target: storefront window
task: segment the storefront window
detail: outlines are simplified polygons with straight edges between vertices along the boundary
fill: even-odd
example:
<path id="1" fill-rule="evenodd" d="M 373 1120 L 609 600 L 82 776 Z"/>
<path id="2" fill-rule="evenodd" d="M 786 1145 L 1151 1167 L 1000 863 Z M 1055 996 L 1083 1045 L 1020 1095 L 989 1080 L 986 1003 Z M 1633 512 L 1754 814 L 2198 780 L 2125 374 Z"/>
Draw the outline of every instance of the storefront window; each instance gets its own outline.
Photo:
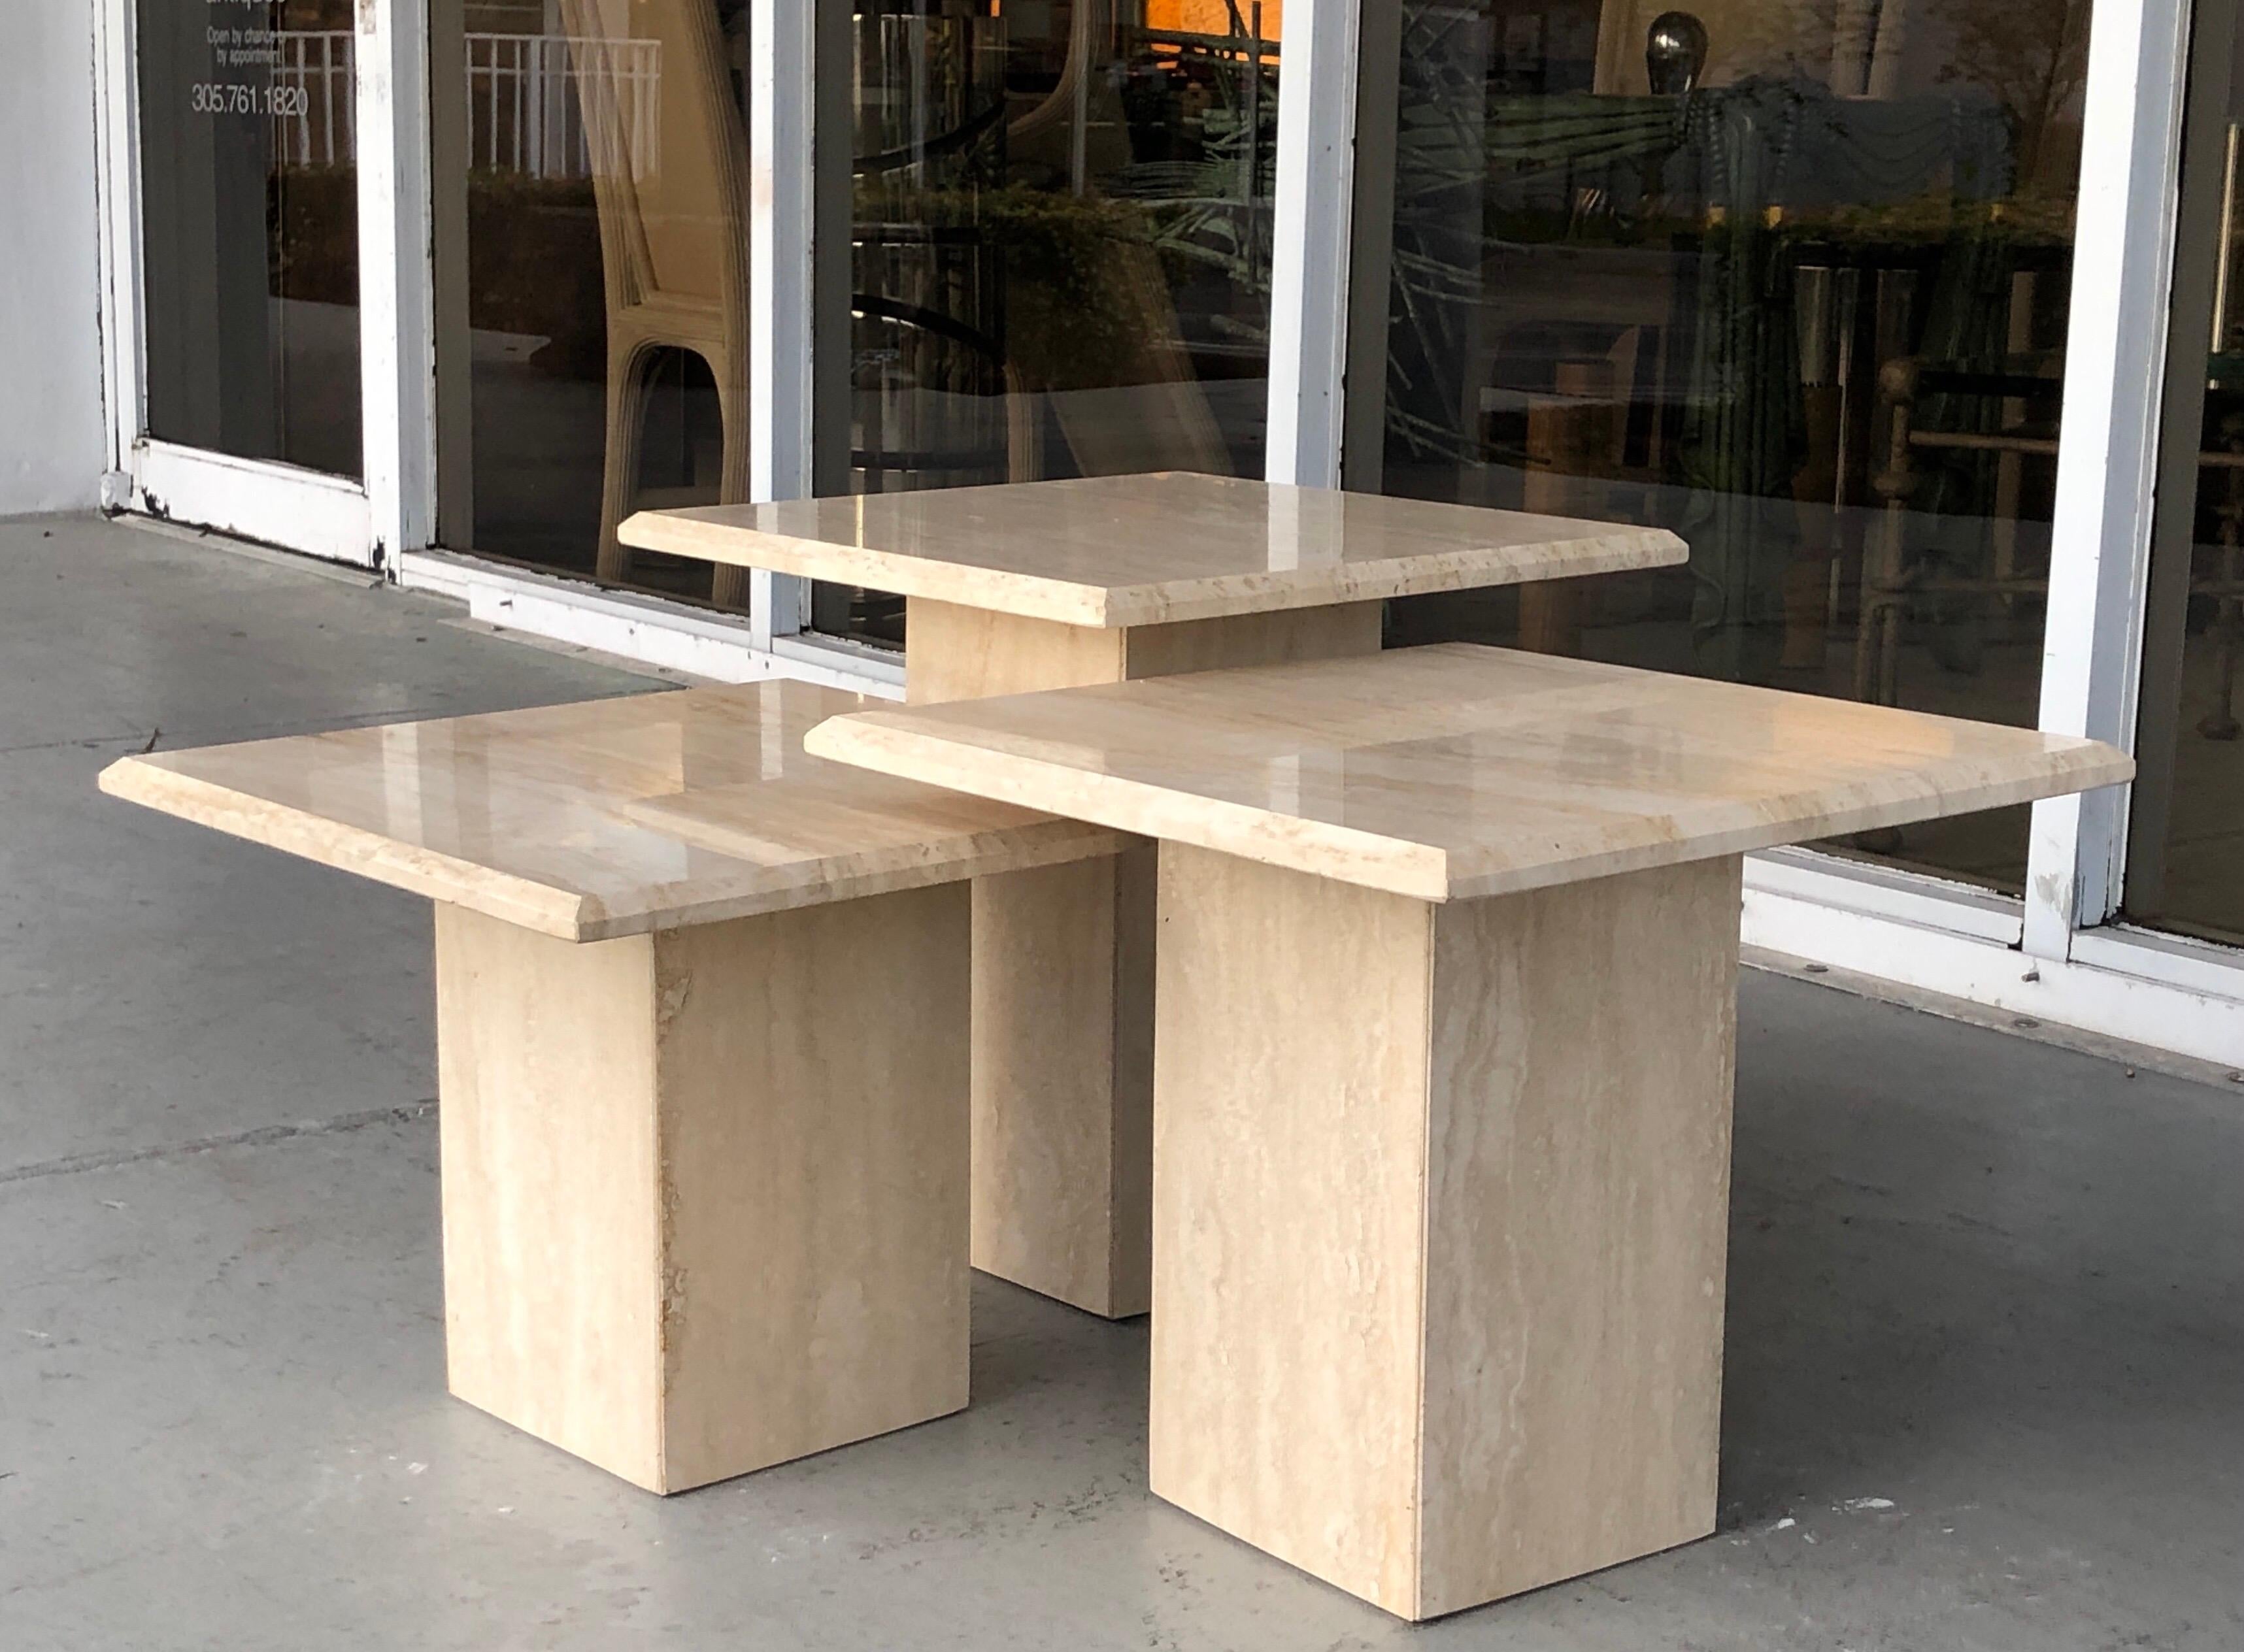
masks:
<path id="1" fill-rule="evenodd" d="M 1687 569 L 1396 603 L 1392 641 L 1469 637 L 2027 725 L 2037 711 L 2089 15 L 2085 0 L 1703 0 L 1688 12 L 1637 0 L 1406 0 L 1392 11 L 1367 9 L 1365 73 L 1395 97 L 1362 136 L 1358 199 L 1388 269 L 1387 371 L 1375 419 L 1352 409 L 1348 485 L 1476 503 L 1667 525 L 1690 542 Z M 2024 880 L 2025 811 L 2019 808 L 1835 845 L 2017 890 Z"/>
<path id="2" fill-rule="evenodd" d="M 1281 0 L 877 0 L 854 17 L 848 487 L 876 491 L 1178 469 L 1260 475 L 1267 395 L 1270 219 L 1282 23 Z M 900 643 L 901 603 L 882 594 L 821 586 L 814 606 L 820 628 Z"/>
<path id="3" fill-rule="evenodd" d="M 2153 535 L 2138 751 L 2139 770 L 2131 813 L 2124 909 L 2134 920 L 2213 940 L 2244 945 L 2244 721 L 2240 723 L 2239 664 L 2244 658 L 2244 62 L 2233 10 L 2222 4 L 2195 8 L 2157 519 Z"/>
<path id="4" fill-rule="evenodd" d="M 355 478 L 362 468 L 356 189 L 351 0 L 139 0 L 136 10 L 147 430 L 152 437 L 234 456 L 276 461 Z"/>
<path id="5" fill-rule="evenodd" d="M 848 408 L 818 468 L 834 489 L 875 490 L 1176 468 L 1259 475 L 1267 386 L 1270 186 L 1275 138 L 1279 0 L 880 0 L 821 36 L 821 72 L 850 77 L 842 142 L 820 144 L 821 167 L 847 167 L 847 233 L 821 238 L 820 257 L 846 259 L 846 288 L 816 341 Z M 440 335 L 452 382 L 467 358 L 466 412 L 446 421 L 442 534 L 446 544 L 697 598 L 737 601 L 739 576 L 619 546 L 614 525 L 633 509 L 741 498 L 747 487 L 747 0 L 469 0 L 462 37 L 436 40 L 455 120 L 436 122 Z M 901 604 L 890 597 L 830 588 L 814 599 L 819 625 L 876 641 L 901 642 Z"/>
<path id="6" fill-rule="evenodd" d="M 747 163 L 745 111 L 749 0 L 467 0 L 459 35 L 432 30 L 436 95 L 454 100 L 436 123 L 440 377 L 456 384 L 465 354 L 465 411 L 440 421 L 442 537 L 449 546 L 693 598 L 737 599 L 737 577 L 619 545 L 614 528 L 632 510 L 747 497 Z"/>

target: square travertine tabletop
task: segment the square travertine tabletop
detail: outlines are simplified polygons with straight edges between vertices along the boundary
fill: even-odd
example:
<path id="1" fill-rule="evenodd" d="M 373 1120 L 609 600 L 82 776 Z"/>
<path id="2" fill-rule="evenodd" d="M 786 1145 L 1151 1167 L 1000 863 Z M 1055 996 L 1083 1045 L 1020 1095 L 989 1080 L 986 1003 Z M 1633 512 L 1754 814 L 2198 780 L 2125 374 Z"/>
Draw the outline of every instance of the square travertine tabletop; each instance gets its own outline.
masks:
<path id="1" fill-rule="evenodd" d="M 1118 846 L 1112 833 L 808 758 L 801 736 L 823 718 L 876 701 L 800 682 L 774 681 L 303 735 L 122 759 L 99 778 L 104 791 L 222 831 L 564 940 L 585 941 L 788 908 L 1096 855 Z"/>
<path id="2" fill-rule="evenodd" d="M 643 549 L 846 583 L 1077 626 L 1112 629 L 1346 603 L 1682 563 L 1688 550 L 1675 534 L 1659 529 L 1179 472 L 639 512 L 621 526 L 623 541 Z"/>
<path id="3" fill-rule="evenodd" d="M 1435 901 L 1511 892 L 2031 800 L 2126 781 L 2133 765 L 2112 746 L 2082 738 L 1563 657 L 1463 644 L 850 714 L 809 732 L 808 750 L 846 762 L 1120 829 Z"/>

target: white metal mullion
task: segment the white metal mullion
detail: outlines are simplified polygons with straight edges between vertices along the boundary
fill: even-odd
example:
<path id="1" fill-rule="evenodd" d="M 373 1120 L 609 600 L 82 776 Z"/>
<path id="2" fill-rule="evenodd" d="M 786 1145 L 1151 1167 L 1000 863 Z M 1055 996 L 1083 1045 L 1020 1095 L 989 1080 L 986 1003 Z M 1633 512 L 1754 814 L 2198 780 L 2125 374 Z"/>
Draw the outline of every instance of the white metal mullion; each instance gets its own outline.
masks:
<path id="1" fill-rule="evenodd" d="M 2188 37 L 2187 0 L 2099 0 L 2092 23 L 2039 718 L 2044 730 L 2090 736 L 2132 748 L 2158 452 L 2158 418 L 2163 388 Z M 2075 929 L 2099 923 L 2116 911 L 2126 821 L 2124 787 L 2036 804 L 2030 833 L 2024 949 L 2039 958 L 2065 959 Z"/>
<path id="2" fill-rule="evenodd" d="M 1399 4 L 1366 9 L 1359 29 L 1348 302 L 1340 484 L 1354 491 L 1382 492 L 1396 145 L 1402 23 Z"/>
<path id="3" fill-rule="evenodd" d="M 356 10 L 355 132 L 358 184 L 363 469 L 370 510 L 371 541 L 365 559 L 395 574 L 401 555 L 430 544 L 434 528 L 436 463 L 431 191 L 428 145 L 429 107 L 427 0 L 364 0 Z"/>
<path id="4" fill-rule="evenodd" d="M 750 496 L 757 502 L 806 497 L 813 492 L 816 7 L 806 0 L 751 7 L 749 114 L 749 389 Z M 808 605 L 809 581 L 760 570 L 751 578 L 750 630 L 757 647 L 801 630 Z"/>
<path id="5" fill-rule="evenodd" d="M 1321 488 L 1339 485 L 1346 354 L 1361 0 L 1296 0 L 1288 10 L 1281 58 L 1274 202 L 1267 479 Z"/>
<path id="6" fill-rule="evenodd" d="M 145 426 L 145 315 L 140 276 L 141 240 L 138 157 L 137 89 L 132 0 L 99 0 L 94 9 L 101 292 L 99 295 L 105 412 L 109 437 L 109 469 L 116 480 L 104 483 L 103 503 L 113 507 L 127 503 L 134 447 Z"/>

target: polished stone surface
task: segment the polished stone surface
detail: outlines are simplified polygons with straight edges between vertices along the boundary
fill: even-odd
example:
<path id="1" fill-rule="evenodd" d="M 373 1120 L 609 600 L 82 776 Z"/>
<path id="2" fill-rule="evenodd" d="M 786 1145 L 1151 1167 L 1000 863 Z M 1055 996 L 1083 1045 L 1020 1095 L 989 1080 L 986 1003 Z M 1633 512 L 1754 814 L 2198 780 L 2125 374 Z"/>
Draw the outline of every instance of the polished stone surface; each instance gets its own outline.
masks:
<path id="1" fill-rule="evenodd" d="M 1679 563 L 1688 556 L 1685 543 L 1667 530 L 1178 472 L 643 512 L 623 523 L 621 538 L 644 549 L 803 576 L 1078 626 L 1119 628 L 1491 586 Z"/>
<path id="2" fill-rule="evenodd" d="M 121 759 L 102 773 L 101 786 L 113 794 L 355 873 L 570 941 L 588 941 L 844 899 L 1112 852 L 1114 834 L 837 766 L 804 755 L 802 733 L 822 719 L 872 702 L 853 694 L 804 684 L 779 681 L 340 731 Z M 705 812 L 689 795 L 704 787 L 719 792 Z"/>
<path id="3" fill-rule="evenodd" d="M 2128 779 L 2132 761 L 2099 742 L 1731 684 L 1470 644 L 1444 644 L 1372 656 L 854 713 L 811 732 L 812 752 L 1115 827 L 1435 901 L 1506 893 L 2086 790 Z"/>

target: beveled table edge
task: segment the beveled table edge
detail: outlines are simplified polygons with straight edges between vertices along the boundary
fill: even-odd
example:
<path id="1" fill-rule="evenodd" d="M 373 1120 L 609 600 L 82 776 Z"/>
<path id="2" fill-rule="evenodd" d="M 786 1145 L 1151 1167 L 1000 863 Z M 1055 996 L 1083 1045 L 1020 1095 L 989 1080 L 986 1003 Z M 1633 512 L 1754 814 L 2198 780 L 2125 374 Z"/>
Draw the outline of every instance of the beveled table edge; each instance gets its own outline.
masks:
<path id="1" fill-rule="evenodd" d="M 580 944 L 828 904 L 1099 857 L 1119 852 L 1128 837 L 1094 824 L 1040 810 L 1038 821 L 971 834 L 960 852 L 914 864 L 875 864 L 887 852 L 867 851 L 807 860 L 759 880 L 747 860 L 739 893 L 617 907 L 591 894 L 428 848 L 187 774 L 138 753 L 118 759 L 98 773 L 96 785 L 105 794 L 434 901 L 461 907 L 544 935 Z"/>
<path id="2" fill-rule="evenodd" d="M 1278 587 L 1263 591 L 1254 583 L 1275 577 L 1255 570 L 1111 588 L 1015 570 L 979 568 L 902 553 L 707 522 L 693 509 L 637 511 L 618 527 L 618 538 L 636 548 L 720 563 L 862 586 L 898 595 L 1086 628 L 1109 630 L 1504 586 L 1680 565 L 1690 557 L 1687 543 L 1668 529 L 1588 523 L 1608 530 L 1544 542 L 1535 550 L 1565 555 L 1567 566 L 1529 570 L 1495 569 L 1471 563 L 1474 551 L 1444 552 L 1467 566 L 1411 569 L 1409 559 L 1329 565 L 1316 571 L 1331 577 L 1304 583 L 1296 570 Z"/>
<path id="3" fill-rule="evenodd" d="M 417 895 L 463 907 L 537 933 L 576 943 L 613 934 L 602 905 L 580 893 L 434 851 L 413 847 L 383 833 L 318 816 L 132 755 L 119 759 L 99 772 L 96 783 L 104 793 L 257 844 Z"/>
<path id="4" fill-rule="evenodd" d="M 1028 795 L 1020 775 L 1054 776 L 1073 794 L 1067 813 L 1118 831 L 1228 853 L 1249 860 L 1436 903 L 1519 893 L 1926 819 L 1922 805 L 1944 792 L 1929 781 L 1898 796 L 1867 797 L 1827 807 L 1807 836 L 1755 821 L 1682 839 L 1666 838 L 1557 860 L 1477 869 L 1443 848 L 1305 817 L 1276 815 L 1260 807 L 1011 752 L 999 753 L 950 738 L 894 725 L 895 711 L 836 714 L 806 732 L 804 747 L 811 754 L 1049 813 L 1056 813 L 1051 798 Z M 2133 759 L 2105 742 L 2053 735 L 2069 744 L 2050 753 L 2049 772 L 1974 788 L 1968 813 L 2099 789 L 2132 779 Z M 989 759 L 1004 773 L 977 764 Z"/>

